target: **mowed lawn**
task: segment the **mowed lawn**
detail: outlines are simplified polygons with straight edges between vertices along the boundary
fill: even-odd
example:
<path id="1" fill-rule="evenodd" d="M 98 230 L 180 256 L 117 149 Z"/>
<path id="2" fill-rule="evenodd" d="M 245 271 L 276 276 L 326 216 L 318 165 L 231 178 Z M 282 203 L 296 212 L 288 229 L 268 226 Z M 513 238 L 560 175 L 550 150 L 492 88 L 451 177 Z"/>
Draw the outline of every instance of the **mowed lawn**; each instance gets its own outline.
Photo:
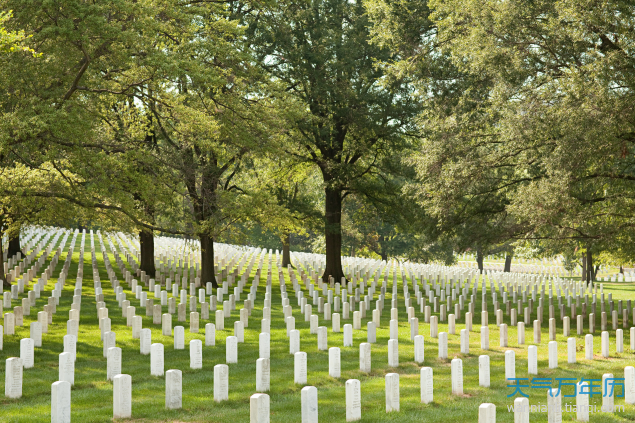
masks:
<path id="1" fill-rule="evenodd" d="M 376 343 L 372 345 L 372 374 L 359 372 L 359 344 L 366 341 L 366 323 L 373 314 L 368 312 L 360 330 L 354 331 L 354 347 L 343 348 L 343 333 L 332 333 L 331 322 L 320 317 L 320 326 L 328 326 L 328 347 L 341 347 L 342 377 L 336 380 L 328 375 L 328 351 L 317 351 L 317 335 L 309 334 L 309 323 L 304 321 L 285 268 L 289 298 L 301 337 L 301 350 L 308 353 L 308 384 L 318 387 L 319 415 L 322 422 L 345 422 L 345 383 L 347 379 L 361 379 L 362 422 L 477 422 L 480 403 L 492 402 L 497 405 L 497 422 L 513 422 L 514 416 L 506 408 L 513 403 L 512 390 L 504 379 L 504 351 L 510 348 L 516 352 L 516 377 L 527 377 L 527 348 L 533 342 L 533 327 L 526 327 L 526 344 L 518 346 L 516 327 L 508 328 L 509 348 L 499 348 L 499 333 L 489 291 L 489 315 L 490 351 L 480 350 L 480 293 L 475 308 L 469 355 L 460 354 L 459 332 L 465 327 L 464 317 L 469 299 L 456 326 L 456 335 L 449 335 L 449 360 L 438 360 L 437 339 L 430 338 L 429 326 L 416 306 L 420 332 L 425 338 L 425 365 L 434 370 L 434 403 L 425 405 L 420 402 L 420 366 L 413 361 L 414 352 L 401 287 L 399 291 L 399 368 L 388 368 L 387 346 L 389 335 L 390 301 L 386 301 Z M 210 311 L 210 321 L 200 321 L 200 334 L 189 332 L 189 304 L 187 323 L 178 323 L 174 314 L 172 326 L 185 325 L 185 350 L 174 350 L 172 338 L 161 335 L 161 324 L 155 326 L 124 283 L 128 298 L 143 318 L 143 328 L 152 328 L 152 341 L 165 344 L 165 370 L 180 369 L 183 373 L 183 410 L 165 410 L 165 378 L 150 376 L 150 356 L 139 355 L 139 339 L 132 339 L 132 329 L 127 327 L 106 274 L 97 238 L 95 244 L 105 300 L 118 346 L 122 348 L 122 372 L 132 376 L 132 421 L 153 421 L 249 422 L 249 398 L 255 391 L 259 333 L 266 287 L 267 259 L 263 271 L 257 299 L 245 333 L 245 343 L 238 346 L 238 364 L 229 364 L 229 400 L 218 404 L 213 399 L 213 366 L 225 362 L 225 337 L 233 334 L 233 322 L 239 318 L 238 311 L 247 295 L 247 288 L 230 319 L 225 319 L 225 330 L 216 332 L 216 347 L 203 346 L 203 370 L 189 369 L 189 340 L 196 339 L 205 340 L 204 325 L 214 321 L 214 313 Z M 103 356 L 94 297 L 89 237 L 87 233 L 80 323 L 74 386 L 72 390 L 72 419 L 76 422 L 102 422 L 112 420 L 112 383 L 106 381 L 106 360 Z M 58 356 L 62 351 L 79 258 L 80 233 L 77 240 L 72 266 L 48 334 L 43 334 L 43 346 L 35 351 L 35 368 L 24 370 L 23 398 L 11 401 L 0 394 L 0 422 L 50 422 L 51 384 L 58 380 Z M 301 386 L 294 385 L 294 360 L 290 353 L 283 316 L 277 267 L 272 268 L 271 376 L 271 422 L 301 422 Z M 595 360 L 584 360 L 584 336 L 577 336 L 577 364 L 567 364 L 567 344 L 558 321 L 558 340 L 559 369 L 548 370 L 548 308 L 542 330 L 542 342 L 539 346 L 538 377 L 553 378 L 600 379 L 604 373 L 613 373 L 615 377 L 623 377 L 623 367 L 635 364 L 635 356 L 630 350 L 630 330 L 624 329 L 625 353 L 615 354 L 615 335 L 611 329 L 611 359 L 600 357 L 600 319 L 597 315 L 594 342 Z M 46 289 L 14 336 L 4 336 L 2 374 L 5 358 L 19 356 L 19 340 L 29 336 L 29 322 L 35 321 L 53 287 L 67 254 L 65 250 Z M 400 373 L 400 412 L 385 413 L 385 373 Z M 456 357 L 463 359 L 464 396 L 451 395 L 450 360 Z M 614 300 L 635 298 L 635 283 L 604 283 L 604 293 L 612 292 Z M 627 405 L 624 412 L 612 414 L 600 413 L 591 415 L 591 422 L 635 421 L 635 407 Z M 481 353 L 490 355 L 491 388 L 481 388 L 478 383 L 478 357 Z M 547 404 L 547 394 L 545 389 L 525 389 L 531 404 Z M 531 413 L 530 422 L 547 422 L 547 412 Z M 564 410 L 563 421 L 575 421 L 575 414 Z M 591 398 L 591 404 L 601 405 L 601 394 Z M 392 270 L 387 291 L 387 299 L 391 300 Z M 446 322 L 439 325 L 439 332 L 448 331 Z M 563 404 L 575 402 L 575 398 L 563 398 Z M 571 323 L 572 336 L 576 336 L 575 322 Z M 616 404 L 624 405 L 624 398 L 617 398 Z M 112 256 L 109 261 L 118 269 Z M 570 387 L 563 393 L 572 394 Z M 352 323 L 352 318 L 340 324 Z M 509 324 L 509 315 L 503 319 Z"/>

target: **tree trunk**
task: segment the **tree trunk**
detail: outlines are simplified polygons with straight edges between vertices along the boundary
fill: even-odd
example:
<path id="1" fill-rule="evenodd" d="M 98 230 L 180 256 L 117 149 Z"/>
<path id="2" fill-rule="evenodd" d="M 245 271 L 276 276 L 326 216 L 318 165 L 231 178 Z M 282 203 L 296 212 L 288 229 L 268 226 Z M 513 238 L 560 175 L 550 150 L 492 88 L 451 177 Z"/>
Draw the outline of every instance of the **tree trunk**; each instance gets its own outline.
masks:
<path id="1" fill-rule="evenodd" d="M 4 235 L 3 226 L 2 222 L 0 222 L 0 267 L 1 265 L 0 272 L 0 277 L 2 278 L 4 291 L 5 290 L 9 290 L 10 292 L 11 286 L 11 285 L 8 281 L 7 275 L 5 273 L 4 275 L 3 254 L 3 250 L 2 239 Z"/>
<path id="2" fill-rule="evenodd" d="M 14 256 L 19 252 L 22 252 L 21 249 L 20 241 L 19 237 L 19 233 L 9 238 L 8 251 L 8 258 L 12 258 Z"/>
<path id="3" fill-rule="evenodd" d="M 340 282 L 344 274 L 342 269 L 341 258 L 342 235 L 341 232 L 341 216 L 342 202 L 341 189 L 325 188 L 325 232 L 326 254 L 326 265 L 323 276 L 323 280 L 328 280 L 329 276 L 333 277 L 336 282 Z"/>
<path id="4" fill-rule="evenodd" d="M 204 287 L 207 282 L 211 282 L 214 289 L 218 288 L 218 284 L 215 278 L 214 267 L 214 259 L 213 240 L 208 234 L 201 234 L 199 237 L 201 248 L 201 283 Z"/>
<path id="5" fill-rule="evenodd" d="M 154 239 L 152 231 L 147 230 L 143 230 L 139 232 L 140 246 L 140 269 L 150 276 L 150 278 L 155 278 L 156 273 L 154 257 Z"/>
<path id="6" fill-rule="evenodd" d="M 587 281 L 592 284 L 594 281 L 594 274 L 593 270 L 594 268 L 591 248 L 587 248 L 586 257 L 587 257 L 586 261 L 587 275 Z"/>
<path id="7" fill-rule="evenodd" d="M 586 254 L 583 254 L 582 259 L 582 281 L 585 282 L 586 282 L 587 272 L 587 265 L 586 261 L 587 259 Z"/>
<path id="8" fill-rule="evenodd" d="M 511 272 L 511 265 L 513 256 L 510 254 L 509 254 L 505 256 L 504 272 Z"/>
<path id="9" fill-rule="evenodd" d="M 382 260 L 387 262 L 387 253 L 384 251 L 382 251 L 381 254 L 381 258 Z"/>
<path id="10" fill-rule="evenodd" d="M 479 248 L 481 247 L 477 248 L 476 259 L 479 271 L 482 275 L 484 269 L 483 264 L 483 254 L 481 248 Z"/>
<path id="11" fill-rule="evenodd" d="M 286 234 L 283 241 L 282 267 L 285 268 L 290 265 L 293 267 L 290 258 L 290 234 Z"/>

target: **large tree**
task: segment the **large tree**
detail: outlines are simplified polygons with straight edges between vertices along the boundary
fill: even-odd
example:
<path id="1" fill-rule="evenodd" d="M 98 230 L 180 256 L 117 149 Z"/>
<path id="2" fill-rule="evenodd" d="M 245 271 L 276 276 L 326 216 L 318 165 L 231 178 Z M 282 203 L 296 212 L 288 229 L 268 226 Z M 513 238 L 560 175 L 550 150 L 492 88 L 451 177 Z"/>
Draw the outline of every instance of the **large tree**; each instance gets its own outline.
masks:
<path id="1" fill-rule="evenodd" d="M 391 50 L 370 43 L 369 23 L 361 1 L 329 0 L 316 1 L 302 0 L 275 2 L 251 20 L 248 35 L 257 54 L 259 63 L 275 81 L 282 85 L 281 92 L 288 104 L 289 131 L 292 135 L 283 146 L 284 151 L 299 162 L 310 163 L 318 168 L 322 177 L 324 190 L 324 230 L 326 245 L 326 264 L 324 277 L 332 276 L 338 281 L 344 276 L 341 264 L 342 233 L 341 226 L 343 200 L 349 193 L 360 192 L 365 178 L 375 177 L 383 160 L 404 145 L 404 130 L 418 106 L 412 101 L 410 89 L 404 78 L 389 78 L 380 65 L 391 58 Z"/>

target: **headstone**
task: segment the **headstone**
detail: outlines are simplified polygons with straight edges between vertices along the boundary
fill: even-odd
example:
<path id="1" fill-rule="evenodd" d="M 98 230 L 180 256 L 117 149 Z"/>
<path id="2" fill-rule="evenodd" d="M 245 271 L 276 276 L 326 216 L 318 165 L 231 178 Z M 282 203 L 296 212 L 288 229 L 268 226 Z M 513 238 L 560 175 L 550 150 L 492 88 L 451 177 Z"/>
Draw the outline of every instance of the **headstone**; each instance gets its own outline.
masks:
<path id="1" fill-rule="evenodd" d="M 489 330 L 487 326 L 483 326 L 482 325 L 480 335 L 481 333 L 481 349 L 486 351 L 489 350 Z"/>
<path id="2" fill-rule="evenodd" d="M 386 412 L 399 411 L 400 396 L 399 393 L 399 373 L 388 373 L 385 377 L 386 406 Z"/>
<path id="3" fill-rule="evenodd" d="M 496 423 L 496 406 L 492 403 L 484 403 L 479 406 L 478 419 L 478 423 Z"/>
<path id="4" fill-rule="evenodd" d="M 207 323 L 205 326 L 205 345 L 208 346 L 215 346 L 215 341 L 216 329 L 214 324 L 212 323 Z"/>
<path id="5" fill-rule="evenodd" d="M 132 393 L 131 376 L 126 374 L 121 374 L 114 377 L 113 382 L 113 418 L 117 419 L 120 418 L 130 418 L 131 416 Z"/>
<path id="6" fill-rule="evenodd" d="M 537 347 L 534 345 L 532 345 L 528 347 L 528 374 L 530 374 L 537 375 L 538 371 L 537 356 Z"/>
<path id="7" fill-rule="evenodd" d="M 626 366 L 624 369 L 624 396 L 626 404 L 635 404 L 635 367 L 631 366 Z"/>
<path id="8" fill-rule="evenodd" d="M 321 351 L 326 351 L 328 350 L 327 329 L 325 326 L 319 326 L 317 332 L 317 338 L 318 350 Z"/>
<path id="9" fill-rule="evenodd" d="M 548 348 L 549 363 L 549 367 L 550 369 L 554 369 L 558 367 L 558 358 L 557 345 L 557 341 L 549 341 Z"/>
<path id="10" fill-rule="evenodd" d="M 250 396 L 250 423 L 270 423 L 270 399 L 269 395 L 262 393 L 258 393 Z"/>
<path id="11" fill-rule="evenodd" d="M 430 367 L 423 367 L 420 371 L 420 382 L 421 398 L 421 402 L 425 404 L 431 403 L 433 400 L 433 369 Z"/>
<path id="12" fill-rule="evenodd" d="M 529 423 L 529 413 L 530 411 L 528 398 L 524 397 L 517 397 L 514 401 L 514 423 Z"/>
<path id="13" fill-rule="evenodd" d="M 547 391 L 547 403 L 548 423 L 562 423 L 562 406 L 561 401 L 562 397 L 562 393 L 559 389 L 549 388 Z"/>
<path id="14" fill-rule="evenodd" d="M 63 337 L 64 351 L 64 352 L 68 352 L 71 353 L 73 357 L 73 361 L 76 362 L 76 347 L 77 341 L 74 335 L 66 335 Z"/>
<path id="15" fill-rule="evenodd" d="M 171 369 L 166 372 L 165 385 L 165 408 L 170 410 L 175 409 L 182 409 L 182 371 L 177 369 Z"/>
<path id="16" fill-rule="evenodd" d="M 299 330 L 293 330 L 290 332 L 289 345 L 289 353 L 292 355 L 300 351 L 300 334 Z"/>
<path id="17" fill-rule="evenodd" d="M 340 348 L 336 347 L 330 347 L 329 350 L 329 376 L 336 378 L 341 378 L 341 355 Z"/>
<path id="18" fill-rule="evenodd" d="M 5 397 L 15 399 L 22 397 L 23 371 L 23 367 L 22 360 L 19 358 L 14 357 L 6 359 L 5 378 Z"/>
<path id="19" fill-rule="evenodd" d="M 423 364 L 425 355 L 424 352 L 424 337 L 421 335 L 416 335 L 414 341 L 414 358 L 415 362 L 419 364 Z"/>
<path id="20" fill-rule="evenodd" d="M 457 358 L 456 358 L 451 361 L 451 378 L 452 394 L 459 395 L 463 395 L 463 377 L 462 360 Z"/>
<path id="21" fill-rule="evenodd" d="M 59 354 L 59 364 L 58 379 L 61 381 L 65 381 L 69 382 L 71 386 L 74 385 L 74 362 L 72 354 L 68 352 L 64 352 Z"/>
<path id="22" fill-rule="evenodd" d="M 490 387 L 490 359 L 488 355 L 479 355 L 479 386 L 486 387 L 486 388 Z"/>
<path id="23" fill-rule="evenodd" d="M 604 330 L 601 334 L 601 351 L 602 355 L 605 359 L 609 357 L 609 335 L 608 331 Z"/>
<path id="24" fill-rule="evenodd" d="M 164 376 L 164 345 L 161 343 L 155 343 L 151 345 L 151 376 Z"/>
<path id="25" fill-rule="evenodd" d="M 390 339 L 388 342 L 388 363 L 389 367 L 398 367 L 399 365 L 399 348 L 398 341 L 395 339 Z"/>
<path id="26" fill-rule="evenodd" d="M 203 360 L 202 353 L 202 341 L 198 339 L 190 340 L 190 369 L 202 369 Z"/>
<path id="27" fill-rule="evenodd" d="M 142 329 L 140 333 L 140 354 L 142 355 L 146 355 L 150 354 L 151 350 L 151 329 Z"/>
<path id="28" fill-rule="evenodd" d="M 237 363 L 238 355 L 237 347 L 238 345 L 238 340 L 236 336 L 228 336 L 226 339 L 226 364 L 233 364 Z"/>
<path id="29" fill-rule="evenodd" d="M 22 362 L 24 369 L 34 368 L 34 341 L 30 338 L 24 338 L 20 340 L 20 358 Z"/>
<path id="30" fill-rule="evenodd" d="M 107 354 L 107 380 L 109 381 L 113 380 L 115 376 L 121 374 L 122 362 L 122 353 L 121 348 L 117 347 L 109 347 Z"/>
<path id="31" fill-rule="evenodd" d="M 318 423 L 318 392 L 316 387 L 312 386 L 307 386 L 301 389 L 301 423 Z"/>
<path id="32" fill-rule="evenodd" d="M 576 342 L 576 338 L 572 337 L 567 338 L 568 359 L 568 363 L 572 364 L 577 362 L 576 361 L 576 348 L 577 350 Z"/>
<path id="33" fill-rule="evenodd" d="M 219 402 L 223 401 L 228 399 L 228 375 L 229 369 L 228 365 L 224 364 L 218 364 L 214 366 L 214 401 Z"/>
<path id="34" fill-rule="evenodd" d="M 259 336 L 259 358 L 265 358 L 269 359 L 270 357 L 270 334 L 268 333 L 260 333 Z"/>
<path id="35" fill-rule="evenodd" d="M 268 392 L 270 389 L 270 358 L 260 358 L 256 360 L 256 392 Z"/>
<path id="36" fill-rule="evenodd" d="M 367 373 L 371 373 L 371 344 L 367 343 L 360 343 L 360 371 Z"/>
<path id="37" fill-rule="evenodd" d="M 185 331 L 183 326 L 175 326 L 174 329 L 174 339 L 173 337 L 174 345 L 174 349 L 177 350 L 182 350 L 184 349 L 185 337 Z"/>
<path id="38" fill-rule="evenodd" d="M 585 337 L 585 358 L 588 360 L 593 360 L 593 335 L 588 333 Z"/>
<path id="39" fill-rule="evenodd" d="M 614 379 L 614 375 L 610 373 L 602 374 L 602 411 L 609 413 L 615 413 L 615 408 L 614 404 L 616 392 L 615 387 L 613 384 L 614 382 L 609 383 L 609 379 L 610 380 Z M 626 389 L 626 386 L 623 387 Z"/>
<path id="40" fill-rule="evenodd" d="M 448 358 L 448 334 L 445 332 L 440 332 L 438 338 L 438 358 L 442 359 L 444 360 Z"/>
<path id="41" fill-rule="evenodd" d="M 71 423 L 71 384 L 67 381 L 57 381 L 52 384 L 51 391 L 51 423 Z"/>
<path id="42" fill-rule="evenodd" d="M 297 384 L 303 385 L 307 383 L 307 356 L 306 352 L 296 352 L 294 355 L 294 383 Z"/>
<path id="43" fill-rule="evenodd" d="M 589 391 L 588 382 L 582 381 L 576 384 L 576 417 L 578 421 L 585 422 L 589 422 L 589 415 L 590 409 L 589 402 L 590 396 L 588 392 Z"/>
<path id="44" fill-rule="evenodd" d="M 348 422 L 361 420 L 361 402 L 360 381 L 355 379 L 348 379 L 345 384 L 346 406 L 346 421 Z"/>

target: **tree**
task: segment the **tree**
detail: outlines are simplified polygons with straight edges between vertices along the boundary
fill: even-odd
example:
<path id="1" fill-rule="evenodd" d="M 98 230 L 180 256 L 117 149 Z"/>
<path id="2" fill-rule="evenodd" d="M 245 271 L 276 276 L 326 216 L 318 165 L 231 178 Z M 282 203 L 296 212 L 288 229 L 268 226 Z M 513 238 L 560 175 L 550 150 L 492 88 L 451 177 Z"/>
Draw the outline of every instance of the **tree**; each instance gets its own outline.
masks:
<path id="1" fill-rule="evenodd" d="M 318 168 L 322 177 L 325 197 L 324 228 L 326 247 L 326 265 L 324 275 L 339 280 L 344 276 L 341 265 L 342 228 L 342 202 L 347 195 L 358 191 L 364 179 L 373 175 L 384 158 L 404 145 L 404 131 L 416 110 L 416 105 L 411 98 L 410 88 L 402 78 L 390 78 L 378 64 L 391 58 L 390 50 L 370 43 L 369 23 L 363 5 L 358 1 L 329 0 L 319 1 L 300 0 L 276 2 L 249 21 L 249 36 L 259 64 L 276 81 L 282 85 L 280 96 L 290 104 L 287 109 L 291 136 L 283 147 L 284 151 L 299 162 L 312 164 Z"/>

